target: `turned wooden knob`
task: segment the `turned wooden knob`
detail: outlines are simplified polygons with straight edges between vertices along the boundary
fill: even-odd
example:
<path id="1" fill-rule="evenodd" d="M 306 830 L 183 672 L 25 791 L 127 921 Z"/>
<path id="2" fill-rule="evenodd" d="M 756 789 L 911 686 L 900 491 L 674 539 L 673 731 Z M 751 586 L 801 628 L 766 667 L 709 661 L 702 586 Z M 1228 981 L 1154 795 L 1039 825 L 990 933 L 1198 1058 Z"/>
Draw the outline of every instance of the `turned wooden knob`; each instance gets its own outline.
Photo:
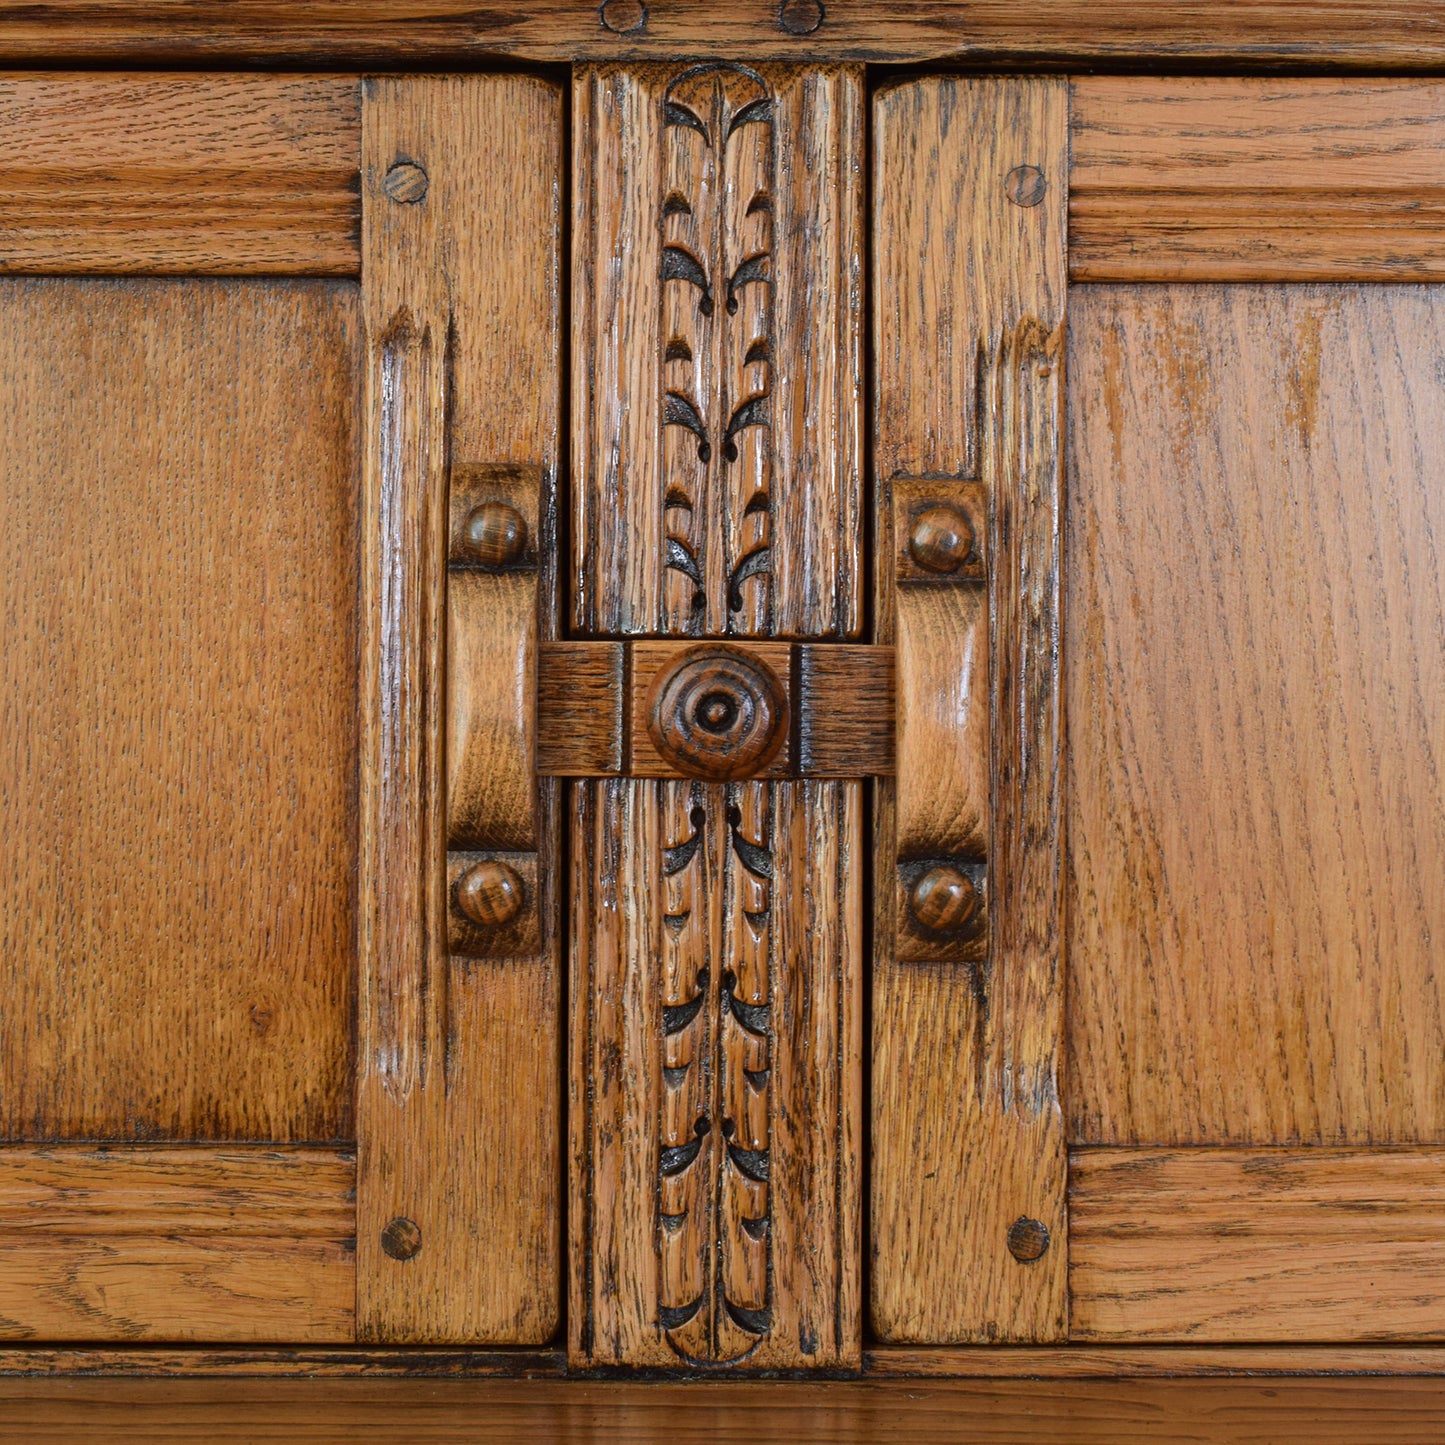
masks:
<path id="1" fill-rule="evenodd" d="M 497 568 L 512 565 L 521 559 L 527 543 L 528 531 L 525 520 L 514 507 L 502 501 L 489 501 L 474 508 L 468 516 L 463 528 L 463 544 L 470 557 L 484 567 Z"/>
<path id="2" fill-rule="evenodd" d="M 943 574 L 955 571 L 967 558 L 973 546 L 973 533 L 967 517 L 960 508 L 947 504 L 936 504 L 920 512 L 914 519 L 909 541 L 909 552 L 915 563 L 927 570 Z"/>
<path id="3" fill-rule="evenodd" d="M 909 898 L 911 912 L 919 925 L 930 932 L 955 933 L 965 929 L 976 916 L 979 905 L 978 895 L 972 880 L 959 869 L 950 865 L 937 865 L 924 871 L 914 883 Z"/>
<path id="4" fill-rule="evenodd" d="M 781 684 L 768 666 L 740 649 L 722 646 L 704 646 L 688 650 L 654 679 L 647 701 L 649 734 L 660 755 L 683 775 L 723 781 L 752 777 L 773 759 L 786 733 L 787 703 Z"/>
<path id="5" fill-rule="evenodd" d="M 461 913 L 476 925 L 485 928 L 498 928 L 514 919 L 523 904 L 523 884 L 517 872 L 506 863 L 495 860 L 487 860 L 474 865 L 459 878 L 454 889 L 455 903 Z"/>

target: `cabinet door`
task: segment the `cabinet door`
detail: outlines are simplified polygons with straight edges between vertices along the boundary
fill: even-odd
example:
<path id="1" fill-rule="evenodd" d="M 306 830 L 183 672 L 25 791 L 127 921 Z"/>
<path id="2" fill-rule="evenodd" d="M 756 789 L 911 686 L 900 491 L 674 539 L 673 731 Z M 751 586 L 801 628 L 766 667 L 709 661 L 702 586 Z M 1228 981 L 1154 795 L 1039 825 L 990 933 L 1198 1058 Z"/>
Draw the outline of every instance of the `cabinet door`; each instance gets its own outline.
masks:
<path id="1" fill-rule="evenodd" d="M 445 552 L 401 543 L 435 533 L 453 473 L 474 462 L 528 469 L 545 507 L 555 477 L 558 406 L 560 93 L 527 77 L 359 82 L 353 77 L 49 76 L 1 85 L 0 393 L 7 428 L 0 502 L 3 599 L 0 900 L 6 1002 L 0 1024 L 0 1334 L 13 1340 L 545 1342 L 557 1325 L 560 1281 L 558 975 L 552 936 L 534 931 L 500 957 L 448 956 L 442 883 L 404 870 L 409 840 L 436 812 L 440 696 L 421 685 L 417 657 L 435 642 Z M 551 887 L 545 808 L 531 843 L 534 887 Z M 397 926 L 391 896 L 436 898 Z M 401 806 L 386 789 L 401 769 L 412 791 Z M 506 159 L 508 188 L 484 188 Z M 538 627 L 553 615 L 532 587 Z"/>
<path id="2" fill-rule="evenodd" d="M 986 489 L 992 813 L 974 845 L 989 867 L 987 950 L 929 962 L 900 929 L 879 961 L 874 1001 L 873 1320 L 882 1337 L 901 1340 L 1358 1341 L 1441 1337 L 1445 1283 L 1438 1256 L 1445 1169 L 1445 1004 L 1437 956 L 1445 924 L 1445 583 L 1439 547 L 1445 535 L 1445 289 L 1439 247 L 1445 92 L 1437 83 L 1130 79 L 915 80 L 883 91 L 876 102 L 879 483 L 909 497 L 976 475 Z M 913 601 L 898 573 L 898 633 L 941 600 Z M 920 758 L 900 741 L 897 795 Z M 899 870 L 915 844 L 899 825 Z"/>

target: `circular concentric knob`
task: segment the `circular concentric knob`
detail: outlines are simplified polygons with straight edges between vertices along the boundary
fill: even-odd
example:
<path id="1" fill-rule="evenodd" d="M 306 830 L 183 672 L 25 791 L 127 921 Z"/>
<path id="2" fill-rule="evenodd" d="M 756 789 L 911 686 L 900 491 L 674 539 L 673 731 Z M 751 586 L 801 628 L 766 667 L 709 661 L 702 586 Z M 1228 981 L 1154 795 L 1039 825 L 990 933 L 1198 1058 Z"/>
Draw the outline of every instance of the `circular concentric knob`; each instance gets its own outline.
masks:
<path id="1" fill-rule="evenodd" d="M 685 652 L 655 678 L 648 696 L 648 733 L 662 758 L 684 775 L 724 782 L 755 776 L 774 758 L 787 731 L 787 701 L 779 680 L 767 665 L 740 648 L 705 644 Z"/>

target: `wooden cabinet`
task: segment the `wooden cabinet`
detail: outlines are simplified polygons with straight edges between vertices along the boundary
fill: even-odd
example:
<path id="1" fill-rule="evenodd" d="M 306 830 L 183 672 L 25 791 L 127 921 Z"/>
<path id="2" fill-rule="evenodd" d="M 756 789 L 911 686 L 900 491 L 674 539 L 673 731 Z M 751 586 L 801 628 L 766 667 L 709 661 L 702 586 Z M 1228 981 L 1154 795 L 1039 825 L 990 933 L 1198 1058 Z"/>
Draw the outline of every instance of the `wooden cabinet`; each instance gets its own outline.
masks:
<path id="1" fill-rule="evenodd" d="M 514 57 L 573 69 L 435 71 L 466 48 L 442 26 L 427 52 L 201 17 L 214 62 L 182 35 L 118 20 L 105 56 L 61 15 L 46 42 L 0 10 L 0 50 L 63 67 L 0 78 L 0 395 L 4 418 L 0 912 L 7 982 L 0 1031 L 0 1365 L 151 1369 L 989 1373 L 1094 1369 L 1433 1369 L 1445 1328 L 1445 1005 L 1435 956 L 1445 933 L 1445 261 L 1445 85 L 1436 80 L 1241 76 L 1242 52 L 1211 30 L 1197 45 L 1222 73 L 1094 75 L 1063 6 L 1039 18 L 1038 73 L 956 74 L 910 28 L 801 14 L 723 46 L 680 13 L 627 25 L 612 0 L 583 40 L 518 30 Z M 308 54 L 327 75 L 206 68 Z M 1361 61 L 1346 25 L 1313 54 Z M 95 69 L 115 57 L 190 65 L 154 72 Z"/>

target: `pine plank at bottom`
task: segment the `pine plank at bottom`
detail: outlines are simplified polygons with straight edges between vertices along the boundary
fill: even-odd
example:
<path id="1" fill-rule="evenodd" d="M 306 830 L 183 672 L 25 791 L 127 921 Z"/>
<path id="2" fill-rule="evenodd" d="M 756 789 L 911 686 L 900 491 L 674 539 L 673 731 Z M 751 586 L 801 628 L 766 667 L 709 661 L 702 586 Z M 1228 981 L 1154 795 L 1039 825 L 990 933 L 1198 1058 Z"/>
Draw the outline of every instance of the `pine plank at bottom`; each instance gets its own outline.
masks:
<path id="1" fill-rule="evenodd" d="M 113 1147 L 69 1146 L 0 1148 L 0 1337 L 6 1340 L 339 1343 L 353 1339 L 355 1280 L 355 1161 L 350 1150 L 224 1146 Z"/>
<path id="2" fill-rule="evenodd" d="M 1330 1149 L 1077 1149 L 1069 1155 L 1071 1337 L 1079 1340 L 1293 1342 L 1430 1341 L 1445 1338 L 1445 1149 Z"/>

